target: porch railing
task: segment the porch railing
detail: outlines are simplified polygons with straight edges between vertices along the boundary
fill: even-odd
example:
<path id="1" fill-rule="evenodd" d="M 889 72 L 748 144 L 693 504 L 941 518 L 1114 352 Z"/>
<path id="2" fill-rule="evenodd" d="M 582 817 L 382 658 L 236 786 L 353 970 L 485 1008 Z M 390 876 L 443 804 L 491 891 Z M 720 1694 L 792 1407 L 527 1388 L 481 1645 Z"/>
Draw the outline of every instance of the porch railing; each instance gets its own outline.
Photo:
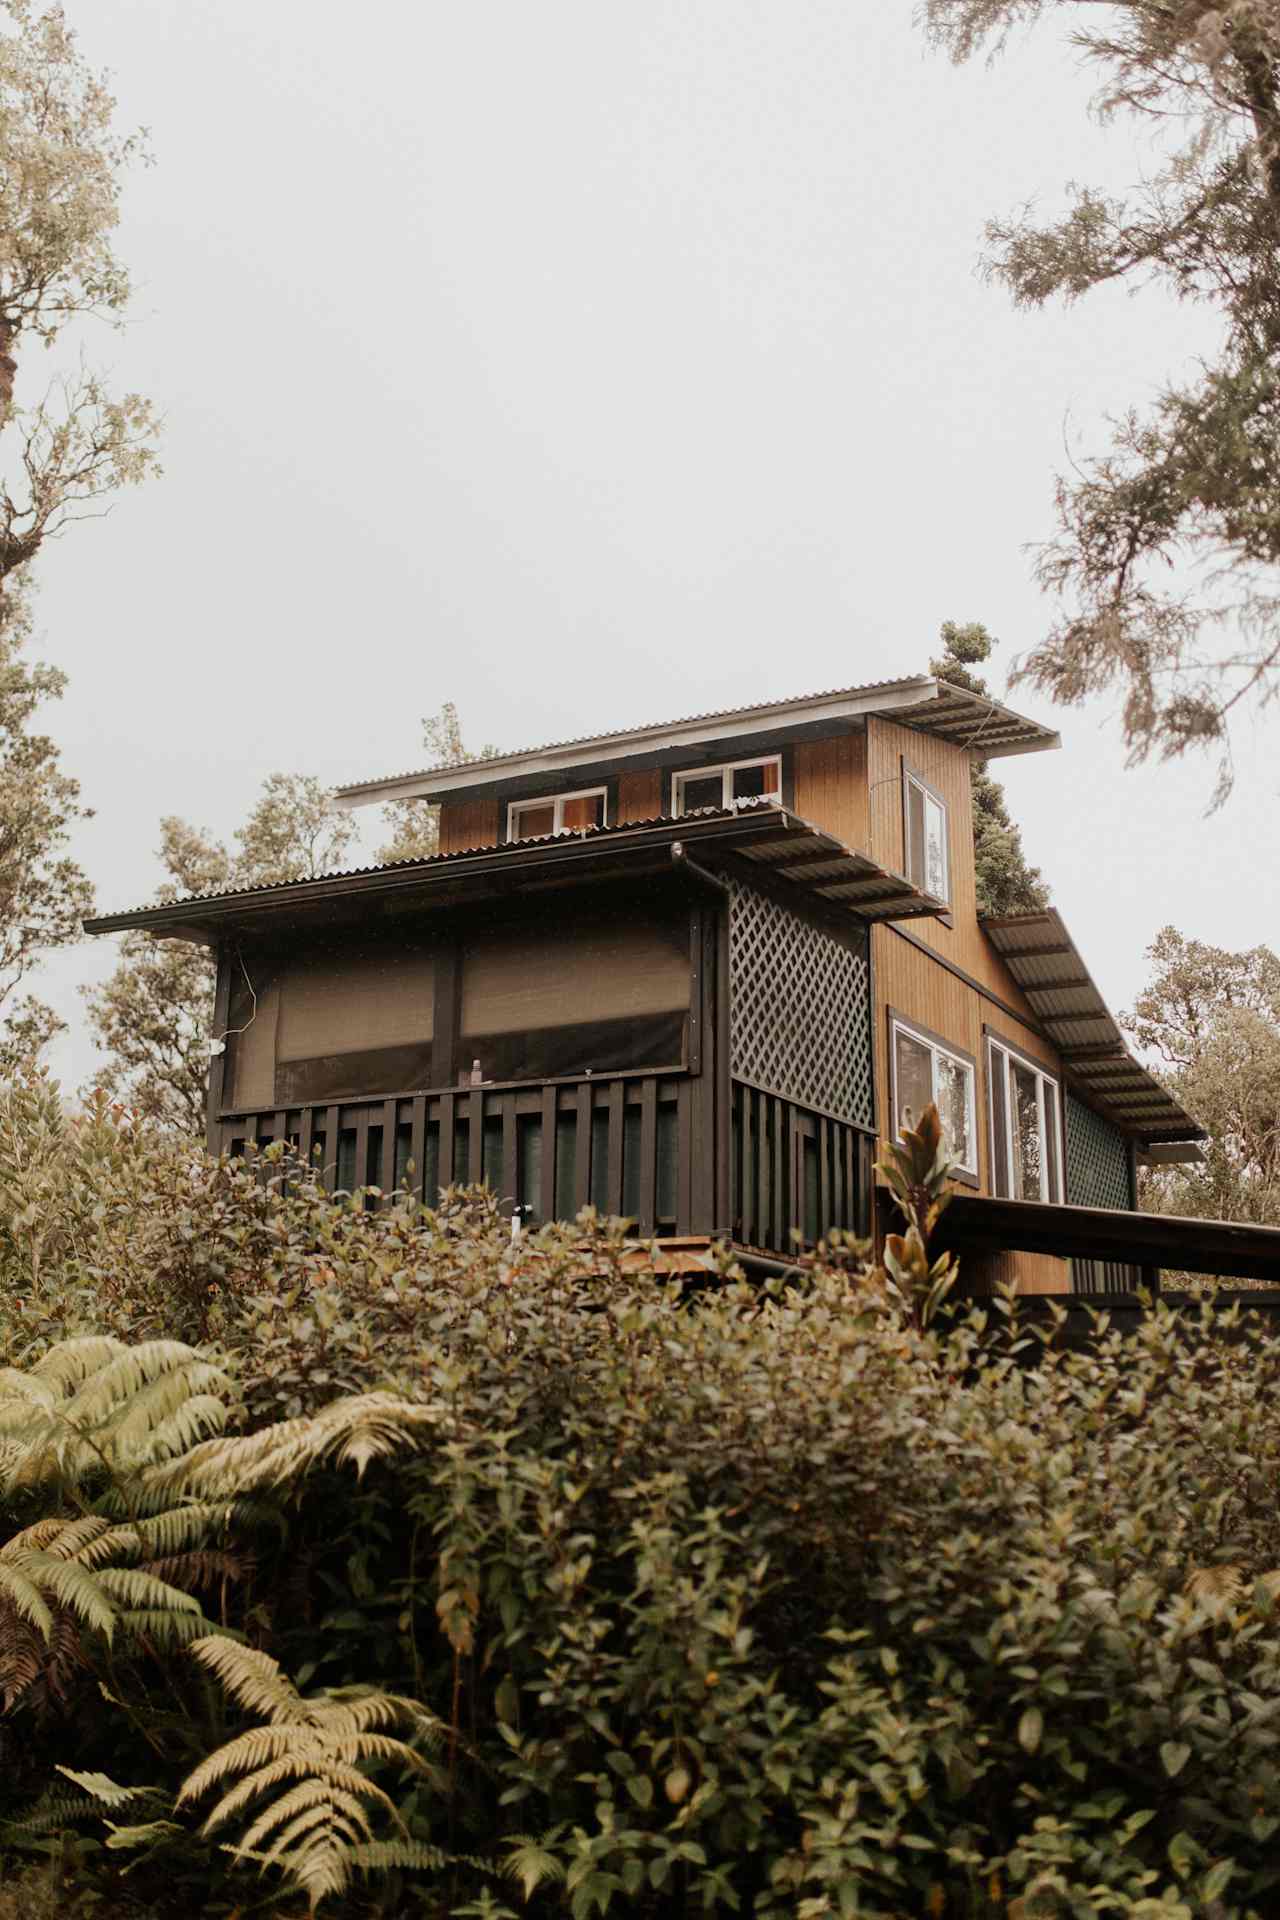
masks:
<path id="1" fill-rule="evenodd" d="M 572 1218 L 589 1203 L 605 1214 L 633 1217 L 642 1235 L 692 1232 L 690 1079 L 632 1074 L 553 1082 L 454 1089 L 256 1112 L 224 1113 L 219 1120 L 220 1147 L 234 1154 L 283 1139 L 303 1161 L 316 1166 L 329 1190 L 410 1188 L 433 1205 L 441 1188 L 457 1183 L 487 1183 L 508 1213 L 519 1203 L 528 1223 Z"/>
<path id="2" fill-rule="evenodd" d="M 733 1238 L 742 1245 L 787 1255 L 837 1229 L 870 1235 L 871 1175 L 876 1143 L 872 1133 L 735 1080 L 733 1086 L 731 1143 Z"/>

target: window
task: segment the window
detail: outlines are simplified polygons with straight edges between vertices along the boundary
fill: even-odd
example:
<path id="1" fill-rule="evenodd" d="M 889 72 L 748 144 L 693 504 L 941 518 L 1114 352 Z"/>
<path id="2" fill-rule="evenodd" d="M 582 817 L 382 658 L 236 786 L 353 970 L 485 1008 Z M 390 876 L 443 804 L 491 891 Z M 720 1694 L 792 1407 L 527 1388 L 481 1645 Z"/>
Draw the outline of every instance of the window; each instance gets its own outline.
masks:
<path id="1" fill-rule="evenodd" d="M 544 797 L 513 803 L 508 808 L 508 841 L 515 841 L 599 827 L 607 824 L 606 789 L 599 788 L 561 795 Z"/>
<path id="2" fill-rule="evenodd" d="M 991 1095 L 992 1187 L 998 1197 L 1055 1202 L 1062 1200 L 1062 1160 L 1058 1082 L 1037 1063 L 994 1038 L 988 1038 L 988 1060 Z"/>
<path id="3" fill-rule="evenodd" d="M 916 887 L 942 901 L 950 900 L 947 809 L 940 795 L 903 763 L 904 840 L 907 877 Z"/>
<path id="4" fill-rule="evenodd" d="M 673 777 L 673 811 L 678 816 L 703 808 L 728 809 L 737 802 L 764 799 L 781 802 L 781 762 L 778 756 L 679 773 Z"/>
<path id="5" fill-rule="evenodd" d="M 899 1137 L 908 1124 L 914 1125 L 931 1101 L 937 1107 L 948 1149 L 955 1159 L 957 1172 L 977 1181 L 977 1157 L 975 1111 L 975 1071 L 973 1059 L 924 1030 L 911 1026 L 894 1014 L 891 1019 L 891 1051 L 893 1082 L 893 1108 L 895 1135 Z"/>

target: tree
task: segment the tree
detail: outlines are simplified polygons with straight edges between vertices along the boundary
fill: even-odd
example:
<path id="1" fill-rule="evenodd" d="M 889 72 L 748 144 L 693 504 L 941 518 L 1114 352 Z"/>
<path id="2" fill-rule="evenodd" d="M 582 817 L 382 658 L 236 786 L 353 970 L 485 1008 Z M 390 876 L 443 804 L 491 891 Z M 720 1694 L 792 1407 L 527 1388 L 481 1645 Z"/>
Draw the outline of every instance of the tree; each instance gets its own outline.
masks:
<path id="1" fill-rule="evenodd" d="M 116 488 L 142 480 L 153 462 L 154 419 L 149 405 L 135 394 L 115 401 L 97 375 L 86 368 L 56 381 L 29 407 L 14 398 L 19 347 L 29 337 L 50 348 L 72 321 L 85 316 L 121 317 L 129 297 L 128 277 L 112 249 L 122 174 L 141 148 L 112 130 L 114 103 L 104 83 L 83 64 L 58 5 L 37 13 L 27 0 L 0 0 L 0 608 L 0 1017 L 0 1072 L 29 1060 L 63 1023 L 35 997 L 13 998 L 42 951 L 75 940 L 92 898 L 88 880 L 64 851 L 71 823 L 85 816 L 76 782 L 61 772 L 53 741 L 28 729 L 38 709 L 63 693 L 65 677 L 53 668 L 29 665 L 22 655 L 31 629 L 31 564 L 44 545 L 74 519 L 99 511 Z"/>
<path id="2" fill-rule="evenodd" d="M 1113 685 L 1122 691 L 1124 734 L 1132 759 L 1175 756 L 1196 743 L 1219 750 L 1219 800 L 1230 787 L 1228 719 L 1239 702 L 1280 692 L 1280 80 L 1280 11 L 1269 0 L 924 0 L 928 31 L 959 62 L 986 46 L 998 51 L 1014 26 L 1050 17 L 1070 22 L 1069 40 L 1101 73 L 1098 108 L 1104 116 L 1127 114 L 1161 133 L 1165 158 L 1155 172 L 1125 198 L 1077 186 L 1068 212 L 1045 226 L 1024 215 L 988 224 L 988 271 L 1024 306 L 1075 298 L 1106 282 L 1150 279 L 1221 318 L 1221 346 L 1191 383 L 1168 387 L 1145 413 L 1134 408 L 1115 424 L 1111 450 L 1056 484 L 1058 534 L 1039 554 L 1040 583 L 1068 604 L 1017 674 L 1066 705 Z"/>
<path id="3" fill-rule="evenodd" d="M 43 952 L 80 938 L 84 915 L 92 909 L 92 888 L 80 867 L 63 852 L 73 822 L 88 815 L 80 803 L 78 783 L 60 770 L 57 747 L 47 735 L 30 730 L 35 715 L 46 702 L 61 697 L 66 677 L 53 667 L 31 664 L 22 657 L 30 626 L 27 595 L 10 592 L 0 603 L 0 1017 L 0 1073 L 8 1073 L 36 1055 L 63 1023 L 34 996 L 14 997 Z"/>
<path id="4" fill-rule="evenodd" d="M 439 850 L 439 808 L 422 799 L 391 801 L 381 812 L 392 837 L 378 849 L 377 859 L 384 863 L 430 857 Z M 493 757 L 498 750 L 489 744 L 476 753 L 465 748 L 456 705 L 446 701 L 436 715 L 423 719 L 423 744 L 432 767 L 451 767 Z"/>
<path id="5" fill-rule="evenodd" d="M 215 968 L 208 950 L 186 941 L 157 941 L 143 931 L 132 931 L 122 939 L 120 964 L 104 985 L 86 990 L 91 1025 L 108 1060 L 94 1083 L 158 1123 L 192 1133 L 202 1131 L 213 1016 Z M 355 839 L 355 826 L 313 777 L 272 774 L 264 783 L 260 799 L 236 837 L 236 852 L 173 816 L 162 820 L 159 856 L 167 876 L 157 895 L 160 900 L 207 894 L 235 887 L 272 885 L 314 877 L 341 865 Z"/>
<path id="6" fill-rule="evenodd" d="M 1204 1165 L 1156 1169 L 1146 1176 L 1144 1202 L 1156 1210 L 1197 1217 L 1280 1224 L 1280 957 L 1264 946 L 1236 953 L 1185 937 L 1172 927 L 1165 927 L 1148 950 L 1153 978 L 1122 1022 L 1139 1046 L 1158 1057 L 1161 1077 L 1208 1131 Z"/>
<path id="7" fill-rule="evenodd" d="M 28 0 L 0 0 L 10 31 L 0 33 L 0 423 L 4 462 L 0 488 L 0 595 L 9 576 L 29 566 L 45 542 L 71 520 L 96 511 L 107 494 L 144 477 L 153 461 L 154 414 L 148 402 L 133 394 L 114 401 L 99 376 L 87 369 L 56 381 L 34 405 L 24 409 L 14 399 L 18 349 L 27 335 L 50 347 L 79 316 L 121 317 L 130 297 L 130 279 L 112 249 L 123 172 L 143 152 L 138 138 L 119 136 L 112 127 L 115 103 L 104 81 L 84 65 L 59 4 L 36 13 Z"/>
<path id="8" fill-rule="evenodd" d="M 1022 844 L 1020 830 L 1009 815 L 1002 786 L 990 776 L 986 761 L 971 761 L 977 903 L 980 913 L 999 915 L 1041 911 L 1049 905 L 1049 892 L 1038 868 L 1028 866 Z M 939 679 L 986 697 L 988 683 L 970 669 L 987 661 L 996 642 L 982 624 L 945 622 L 942 626 L 943 656 L 930 660 L 930 671 Z"/>

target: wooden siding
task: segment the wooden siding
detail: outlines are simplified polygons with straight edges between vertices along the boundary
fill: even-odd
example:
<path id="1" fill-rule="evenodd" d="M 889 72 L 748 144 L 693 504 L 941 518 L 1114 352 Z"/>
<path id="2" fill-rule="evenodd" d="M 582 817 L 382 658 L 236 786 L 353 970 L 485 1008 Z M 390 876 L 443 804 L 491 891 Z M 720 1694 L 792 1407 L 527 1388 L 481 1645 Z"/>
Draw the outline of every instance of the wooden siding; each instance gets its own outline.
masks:
<path id="1" fill-rule="evenodd" d="M 440 807 L 439 850 L 443 855 L 498 845 L 502 839 L 501 808 L 499 800 L 481 798 L 469 800 L 445 800 Z"/>
<path id="2" fill-rule="evenodd" d="M 1060 1074 L 1057 1055 L 1037 1034 L 986 1000 L 980 993 L 937 964 L 930 955 L 899 937 L 890 926 L 872 929 L 873 973 L 876 1003 L 876 1096 L 881 1136 L 886 1136 L 891 1125 L 888 1010 L 891 1005 L 901 1016 L 949 1040 L 977 1061 L 976 1098 L 980 1192 L 990 1194 L 990 1117 L 983 1026 L 996 1028 L 1006 1039 Z M 965 1262 L 965 1284 L 981 1291 L 1015 1278 L 1021 1293 L 1070 1292 L 1069 1264 L 1040 1254 L 1014 1253 L 973 1258 Z"/>
<path id="3" fill-rule="evenodd" d="M 664 812 L 663 799 L 663 776 L 660 769 L 621 773 L 618 779 L 618 792 L 616 825 L 660 818 Z"/>
<path id="4" fill-rule="evenodd" d="M 868 851 L 867 764 L 867 741 L 864 732 L 797 744 L 794 752 L 794 809 L 801 817 L 824 829 L 852 849 Z"/>
<path id="5" fill-rule="evenodd" d="M 901 772 L 903 759 L 937 791 L 947 806 L 953 926 L 949 928 L 935 919 L 914 920 L 912 933 L 1030 1019 L 1035 1018 L 1023 992 L 978 925 L 975 883 L 972 804 L 968 754 L 952 744 L 873 716 L 868 721 L 867 773 L 870 802 L 870 840 L 866 850 L 877 860 L 901 873 L 906 870 Z"/>

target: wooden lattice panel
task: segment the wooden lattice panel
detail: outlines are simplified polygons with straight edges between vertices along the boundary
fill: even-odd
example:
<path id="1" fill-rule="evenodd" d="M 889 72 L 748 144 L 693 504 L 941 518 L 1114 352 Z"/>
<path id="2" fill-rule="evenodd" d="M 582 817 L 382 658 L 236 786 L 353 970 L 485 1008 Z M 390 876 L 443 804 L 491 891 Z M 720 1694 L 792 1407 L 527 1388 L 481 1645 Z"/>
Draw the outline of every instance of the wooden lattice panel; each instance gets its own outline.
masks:
<path id="1" fill-rule="evenodd" d="M 731 971 L 731 1070 L 734 1077 L 804 1106 L 871 1129 L 874 1123 L 870 981 L 866 943 L 836 937 L 746 884 L 732 885 L 730 949 Z"/>
<path id="2" fill-rule="evenodd" d="M 1069 1204 L 1128 1210 L 1134 1206 L 1127 1142 L 1124 1135 L 1068 1093 L 1066 1101 L 1067 1163 L 1067 1199 Z"/>

